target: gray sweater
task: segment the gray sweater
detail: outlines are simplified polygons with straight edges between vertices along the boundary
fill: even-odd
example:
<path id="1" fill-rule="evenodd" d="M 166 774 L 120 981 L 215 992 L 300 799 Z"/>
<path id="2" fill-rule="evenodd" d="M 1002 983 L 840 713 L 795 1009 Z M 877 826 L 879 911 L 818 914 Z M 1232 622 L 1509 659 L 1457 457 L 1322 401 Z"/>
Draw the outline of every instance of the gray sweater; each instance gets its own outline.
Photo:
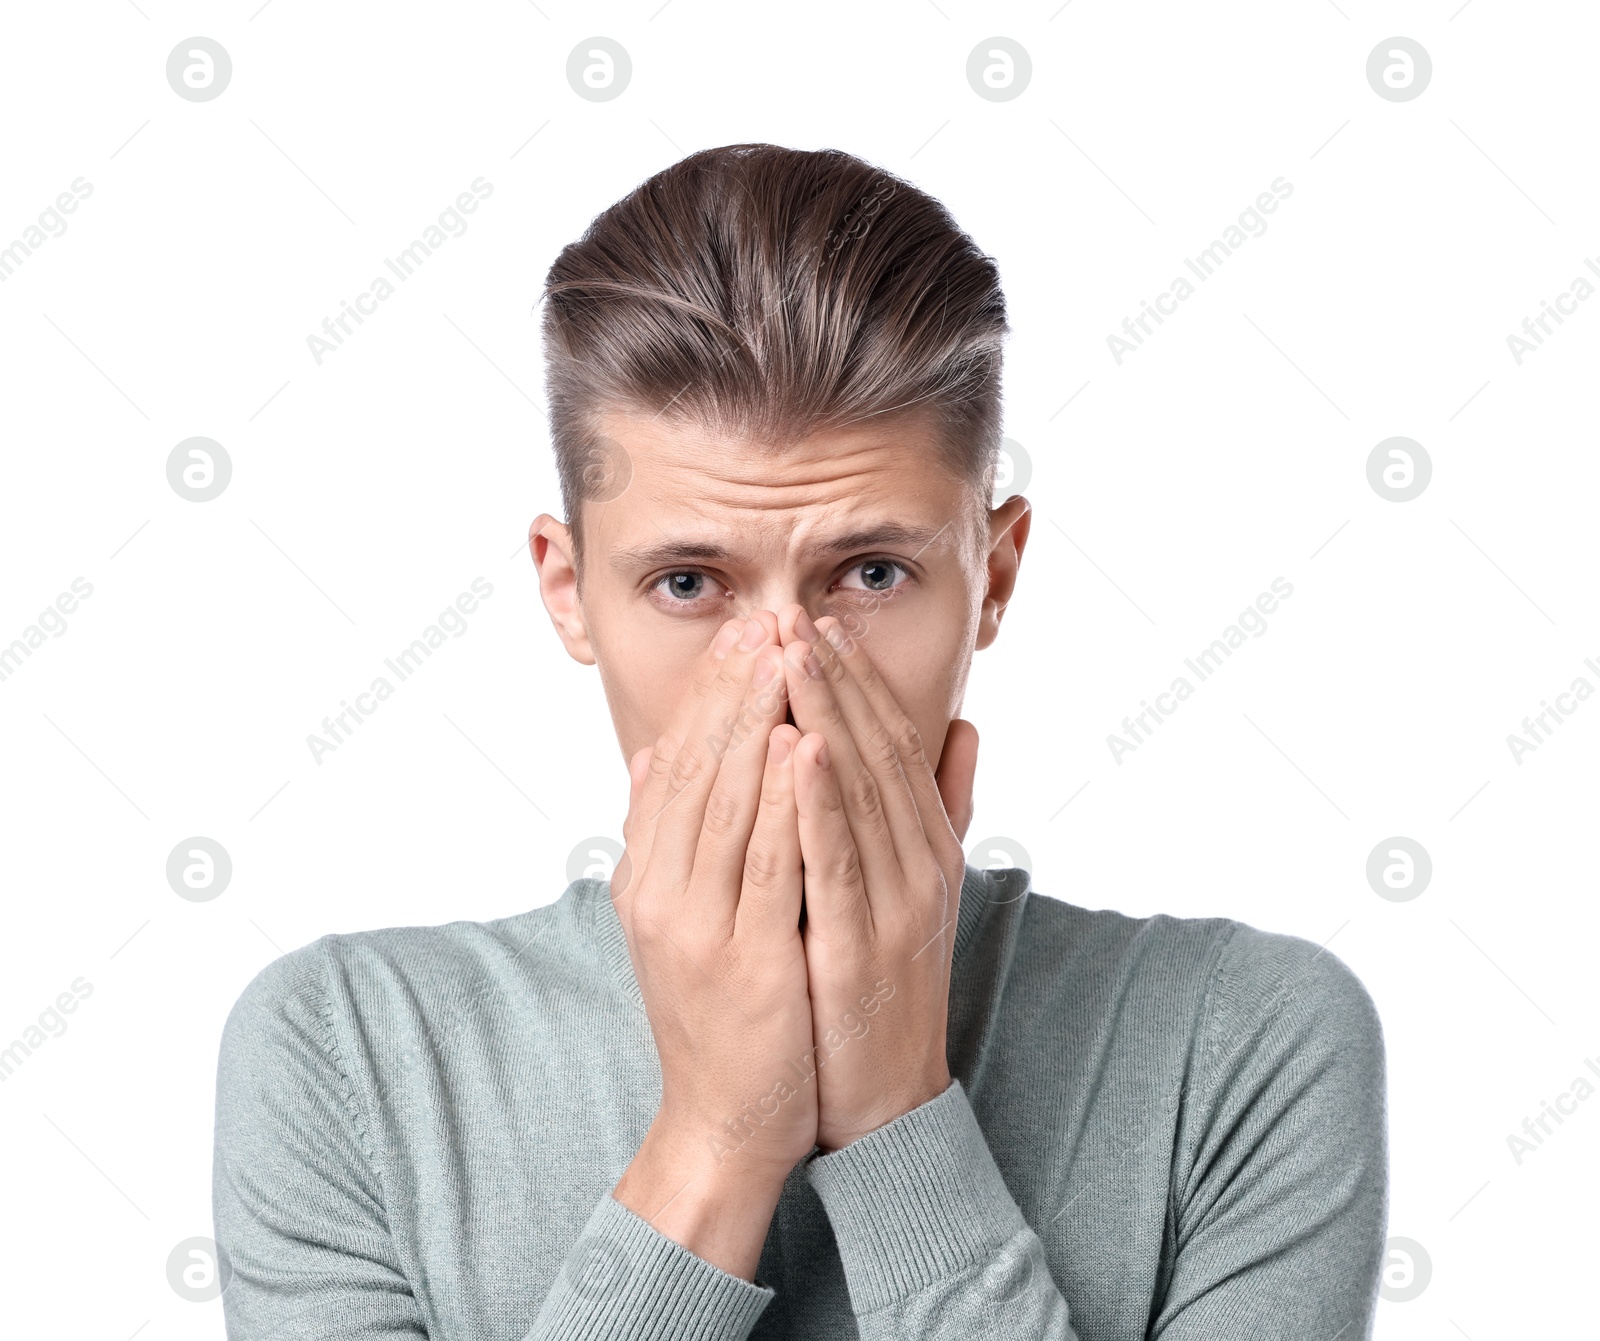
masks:
<path id="1" fill-rule="evenodd" d="M 327 936 L 273 962 L 249 984 L 225 1024 L 219 1068 L 214 1175 L 215 1238 L 232 1274 L 222 1299 L 233 1341 L 306 1339 L 496 1341 L 771 1338 L 966 1341 L 1226 1341 L 1239 1337 L 1353 1341 L 1370 1335 L 1387 1211 L 1384 1053 L 1379 1021 L 1364 987 L 1332 952 L 1224 919 L 1129 918 L 1032 894 L 1025 872 L 966 869 L 954 948 L 945 1092 L 846 1147 L 800 1161 L 785 1184 L 752 1284 L 696 1256 L 610 1197 L 660 1102 L 660 1066 L 622 929 L 604 882 L 579 879 L 553 904 L 498 921 Z"/>

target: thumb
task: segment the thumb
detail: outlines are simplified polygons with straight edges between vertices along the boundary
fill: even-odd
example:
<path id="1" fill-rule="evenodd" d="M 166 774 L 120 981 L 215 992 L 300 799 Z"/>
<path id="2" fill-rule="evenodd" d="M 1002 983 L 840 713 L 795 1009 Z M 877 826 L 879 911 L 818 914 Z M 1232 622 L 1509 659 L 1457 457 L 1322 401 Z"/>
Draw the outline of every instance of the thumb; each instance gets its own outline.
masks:
<path id="1" fill-rule="evenodd" d="M 935 776 L 942 802 L 957 839 L 963 842 L 973 816 L 973 791 L 979 739 L 974 724 L 956 717 L 949 724 Z"/>

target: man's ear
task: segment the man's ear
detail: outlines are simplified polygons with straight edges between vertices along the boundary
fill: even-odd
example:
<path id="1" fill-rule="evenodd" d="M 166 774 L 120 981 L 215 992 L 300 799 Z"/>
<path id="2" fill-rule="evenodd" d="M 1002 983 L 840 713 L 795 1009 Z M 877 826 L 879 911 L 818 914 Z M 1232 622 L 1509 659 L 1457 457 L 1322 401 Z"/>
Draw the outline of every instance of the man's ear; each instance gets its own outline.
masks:
<path id="1" fill-rule="evenodd" d="M 576 566 L 571 532 L 568 526 L 546 513 L 540 513 L 530 525 L 529 546 L 538 575 L 542 600 L 556 630 L 570 656 L 582 664 L 591 665 L 596 663 L 579 600 Z"/>
<path id="2" fill-rule="evenodd" d="M 1017 494 L 989 512 L 990 543 L 986 561 L 988 586 L 983 600 L 975 646 L 979 649 L 988 647 L 998 635 L 1001 618 L 1014 590 L 1018 569 L 1031 526 L 1031 506 L 1023 496 Z"/>

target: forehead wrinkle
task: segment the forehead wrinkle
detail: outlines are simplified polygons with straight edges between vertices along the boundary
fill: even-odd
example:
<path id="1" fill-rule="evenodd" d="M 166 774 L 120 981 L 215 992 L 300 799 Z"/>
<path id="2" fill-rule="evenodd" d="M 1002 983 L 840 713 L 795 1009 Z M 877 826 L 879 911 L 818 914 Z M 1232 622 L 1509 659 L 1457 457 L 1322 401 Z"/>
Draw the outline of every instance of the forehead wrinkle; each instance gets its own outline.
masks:
<path id="1" fill-rule="evenodd" d="M 709 506 L 756 513 L 835 506 L 851 497 L 884 491 L 897 473 L 880 461 L 862 460 L 866 453 L 843 457 L 834 456 L 803 462 L 775 456 L 737 462 L 738 469 L 722 469 L 704 463 L 660 462 L 657 470 L 644 469 L 651 490 L 662 500 L 701 509 Z"/>
<path id="2" fill-rule="evenodd" d="M 633 506 L 625 506 L 617 519 L 636 514 L 629 528 L 637 533 L 637 517 L 648 520 L 655 537 L 613 550 L 610 563 L 619 569 L 644 564 L 731 562 L 748 565 L 784 552 L 808 559 L 879 546 L 910 546 L 919 555 L 936 544 L 950 528 L 947 509 L 940 506 L 937 520 L 927 517 L 928 496 L 907 461 L 905 436 L 852 441 L 821 452 L 765 448 L 759 444 L 663 431 L 648 432 L 635 460 Z"/>

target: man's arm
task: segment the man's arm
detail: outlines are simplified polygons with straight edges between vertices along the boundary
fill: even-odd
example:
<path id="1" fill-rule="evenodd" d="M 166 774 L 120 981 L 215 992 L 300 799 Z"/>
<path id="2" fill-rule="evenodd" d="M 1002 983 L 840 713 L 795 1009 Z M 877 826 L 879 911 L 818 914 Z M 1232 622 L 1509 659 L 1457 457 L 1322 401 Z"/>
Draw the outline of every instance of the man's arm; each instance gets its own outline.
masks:
<path id="1" fill-rule="evenodd" d="M 1340 960 L 1305 941 L 1239 926 L 1221 953 L 1190 1085 L 1180 1096 L 1171 1209 L 1176 1257 L 1159 1285 L 1148 1334 L 1150 1341 L 1223 1341 L 1230 1338 L 1360 1341 L 1371 1334 L 1387 1214 L 1384 1053 L 1381 1027 L 1367 991 Z M 812 1157 L 805 1168 L 834 1226 L 862 1341 L 974 1338 L 1010 1341 L 1070 1341 L 1074 1333 L 1035 1232 L 1025 1224 L 995 1165 L 958 1080 L 946 1093 L 829 1155 Z M 1150 1134 L 1164 1127 L 1151 1113 Z"/>
<path id="2" fill-rule="evenodd" d="M 1179 1119 L 1171 1213 L 1176 1233 L 1176 1259 L 1151 1326 L 1151 1341 L 1202 1341 L 1229 1336 L 1358 1340 L 1371 1334 L 1387 1219 L 1386 1067 L 1381 1024 L 1364 985 L 1336 956 L 1303 940 L 1238 926 L 1222 951 L 1210 993 L 1207 1022 Z"/>
<path id="3" fill-rule="evenodd" d="M 411 1289 L 417 1264 L 405 1261 L 390 1232 L 379 1159 L 368 1143 L 368 1124 L 340 1055 L 332 1022 L 325 946 L 313 944 L 272 963 L 248 986 L 226 1021 L 220 1053 L 213 1189 L 215 1236 L 231 1271 L 222 1299 L 229 1341 L 425 1341 L 435 1324 Z M 639 1338 L 686 1334 L 722 1341 L 741 1341 L 772 1297 L 772 1291 L 726 1273 L 650 1225 L 606 1193 L 572 1245 L 528 1335 L 528 1341 Z"/>
<path id="4" fill-rule="evenodd" d="M 937 925 L 927 866 L 927 847 L 935 848 L 948 888 L 959 890 L 959 853 L 946 820 L 970 784 L 970 762 L 954 785 L 932 775 L 907 720 L 863 653 L 828 619 L 809 629 L 797 618 L 785 620 L 796 723 L 826 735 L 841 778 L 833 784 L 802 750 L 796 769 L 811 925 L 806 933 L 813 999 L 833 1012 L 863 978 L 857 963 L 831 981 L 812 940 L 826 935 L 830 960 L 864 942 L 889 978 L 917 988 L 913 1009 L 881 1010 L 873 1028 L 820 1074 L 821 1129 L 867 1130 L 808 1162 L 807 1174 L 831 1217 L 862 1338 L 1018 1338 L 1027 1341 L 1073 1341 L 1068 1309 L 1046 1268 L 1041 1244 L 1007 1189 L 958 1082 L 883 1124 L 871 1121 L 872 1104 L 902 1051 L 916 1060 L 933 1037 L 943 1052 L 943 997 L 926 1006 L 934 988 L 948 985 L 948 938 L 936 933 L 914 954 L 903 943 L 907 908 L 920 909 L 924 932 Z M 1211 1341 L 1234 1336 L 1304 1338 L 1322 1328 L 1353 1341 L 1370 1327 L 1385 1215 L 1386 1160 L 1382 1034 L 1369 998 L 1348 968 L 1307 942 L 1241 927 L 1224 947 L 1207 1001 L 1194 1078 L 1178 1099 L 1182 1126 L 1174 1168 L 1191 1171 L 1171 1191 L 1176 1240 L 1173 1268 L 1158 1286 L 1151 1341 Z M 914 795 L 921 831 L 895 813 Z M 795 672 L 809 649 L 817 660 L 811 675 Z M 945 952 L 939 976 L 931 974 L 932 947 Z M 860 859 L 838 860 L 852 846 Z"/>
<path id="5" fill-rule="evenodd" d="M 731 1129 L 752 1094 L 752 1064 L 803 1054 L 812 1039 L 799 931 L 800 865 L 788 755 L 798 731 L 780 724 L 784 709 L 774 625 L 737 622 L 709 649 L 672 732 L 634 759 L 625 855 L 613 884 L 663 1064 L 663 1106 L 637 1157 L 614 1189 L 598 1202 L 532 1323 L 526 1341 L 593 1338 L 622 1341 L 692 1333 L 703 1341 L 742 1341 L 775 1293 L 752 1279 L 784 1177 L 815 1141 L 815 1088 L 808 1085 L 757 1130 Z M 410 1289 L 420 1264 L 402 1261 L 388 1229 L 380 1162 L 368 1144 L 366 1115 L 338 1052 L 322 947 L 309 947 L 269 967 L 244 993 L 225 1027 L 219 1072 L 214 1201 L 218 1243 L 233 1266 L 224 1309 L 235 1341 L 277 1341 L 281 1337 L 387 1341 L 428 1336 L 426 1310 Z"/>
<path id="6" fill-rule="evenodd" d="M 219 1061 L 213 1176 L 213 1207 L 217 1245 L 232 1270 L 222 1297 L 229 1341 L 295 1341 L 336 1337 L 346 1341 L 421 1341 L 429 1333 L 388 1230 L 383 1195 L 357 1101 L 339 1059 L 328 1014 L 324 946 L 315 943 L 273 962 L 250 983 L 225 1022 Z"/>

